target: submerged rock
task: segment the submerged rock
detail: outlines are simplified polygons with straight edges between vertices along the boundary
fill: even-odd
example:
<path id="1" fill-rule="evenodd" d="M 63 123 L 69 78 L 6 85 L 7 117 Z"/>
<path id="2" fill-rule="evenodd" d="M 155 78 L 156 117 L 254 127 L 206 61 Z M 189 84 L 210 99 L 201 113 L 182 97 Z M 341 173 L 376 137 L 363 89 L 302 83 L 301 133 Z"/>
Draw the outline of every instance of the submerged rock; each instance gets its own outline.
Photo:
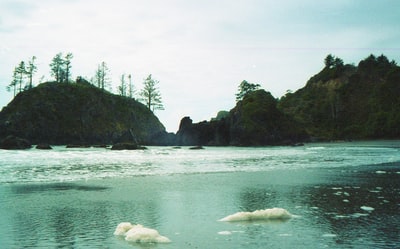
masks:
<path id="1" fill-rule="evenodd" d="M 193 150 L 201 150 L 205 148 L 202 146 L 193 146 L 195 147 L 191 147 L 188 149 Z"/>
<path id="2" fill-rule="evenodd" d="M 66 148 L 90 148 L 90 145 L 75 144 L 70 144 L 66 145 Z"/>
<path id="3" fill-rule="evenodd" d="M 117 143 L 112 146 L 111 150 L 143 150 L 148 148 L 141 146 L 140 146 L 134 143 Z"/>
<path id="4" fill-rule="evenodd" d="M 48 144 L 38 144 L 37 146 L 36 144 L 36 149 L 46 150 L 50 150 L 53 148 Z"/>

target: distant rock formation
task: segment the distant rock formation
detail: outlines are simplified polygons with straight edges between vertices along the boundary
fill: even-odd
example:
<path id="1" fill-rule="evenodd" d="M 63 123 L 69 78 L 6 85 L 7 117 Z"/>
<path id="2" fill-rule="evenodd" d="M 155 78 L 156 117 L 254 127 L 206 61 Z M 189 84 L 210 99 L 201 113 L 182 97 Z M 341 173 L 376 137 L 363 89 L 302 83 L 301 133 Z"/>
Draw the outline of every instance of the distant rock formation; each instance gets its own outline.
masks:
<path id="1" fill-rule="evenodd" d="M 176 144 L 184 146 L 203 145 L 224 146 L 228 145 L 241 146 L 286 145 L 294 144 L 298 142 L 303 141 L 307 138 L 306 132 L 293 120 L 285 115 L 277 109 L 277 100 L 273 98 L 271 94 L 263 90 L 257 90 L 246 95 L 243 100 L 239 101 L 235 107 L 226 115 L 218 120 L 214 120 L 209 122 L 205 121 L 198 123 L 193 123 L 190 117 L 184 117 L 181 121 L 176 137 Z"/>

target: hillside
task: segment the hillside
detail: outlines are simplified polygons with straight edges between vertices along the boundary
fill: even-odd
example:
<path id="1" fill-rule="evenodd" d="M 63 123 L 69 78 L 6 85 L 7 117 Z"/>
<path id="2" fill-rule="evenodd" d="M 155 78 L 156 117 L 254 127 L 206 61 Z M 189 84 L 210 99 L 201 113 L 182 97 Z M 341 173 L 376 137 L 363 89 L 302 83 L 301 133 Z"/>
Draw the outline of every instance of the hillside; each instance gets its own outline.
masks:
<path id="1" fill-rule="evenodd" d="M 281 111 L 292 117 L 304 127 L 309 135 L 319 139 L 389 139 L 400 138 L 400 69 L 394 61 L 390 61 L 383 55 L 377 57 L 371 55 L 356 65 L 331 65 L 326 67 L 307 82 L 306 86 L 293 93 L 286 94 L 279 102 L 278 106 Z"/>
<path id="2" fill-rule="evenodd" d="M 33 143 L 66 144 L 107 144 L 124 141 L 133 141 L 142 144 L 154 144 L 163 139 L 166 134 L 164 127 L 153 113 L 142 104 L 132 99 L 112 94 L 84 82 L 82 83 L 43 83 L 32 89 L 19 93 L 0 113 L 0 139 L 12 135 L 28 139 Z"/>

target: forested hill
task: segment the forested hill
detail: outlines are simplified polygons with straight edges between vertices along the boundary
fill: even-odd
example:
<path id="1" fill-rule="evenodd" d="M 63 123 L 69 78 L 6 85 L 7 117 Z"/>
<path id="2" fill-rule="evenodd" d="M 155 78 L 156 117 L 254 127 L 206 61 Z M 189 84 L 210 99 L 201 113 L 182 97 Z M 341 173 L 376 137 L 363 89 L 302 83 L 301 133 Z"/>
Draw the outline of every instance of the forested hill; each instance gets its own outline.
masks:
<path id="1" fill-rule="evenodd" d="M 43 83 L 32 89 L 19 93 L 0 113 L 0 139 L 12 135 L 29 139 L 32 143 L 67 144 L 109 144 L 125 140 L 134 141 L 141 144 L 153 144 L 166 135 L 165 129 L 158 119 L 147 107 L 131 98 L 114 95 L 84 82 L 80 83 Z"/>
<path id="2" fill-rule="evenodd" d="M 304 87 L 293 93 L 289 93 L 280 99 L 278 105 L 279 109 L 303 125 L 309 135 L 317 138 L 328 139 L 371 139 L 400 138 L 400 68 L 394 61 L 390 61 L 383 55 L 377 57 L 372 55 L 361 61 L 356 65 L 345 65 L 341 59 L 328 55 L 325 61 L 325 66 L 323 70 L 311 78 Z"/>

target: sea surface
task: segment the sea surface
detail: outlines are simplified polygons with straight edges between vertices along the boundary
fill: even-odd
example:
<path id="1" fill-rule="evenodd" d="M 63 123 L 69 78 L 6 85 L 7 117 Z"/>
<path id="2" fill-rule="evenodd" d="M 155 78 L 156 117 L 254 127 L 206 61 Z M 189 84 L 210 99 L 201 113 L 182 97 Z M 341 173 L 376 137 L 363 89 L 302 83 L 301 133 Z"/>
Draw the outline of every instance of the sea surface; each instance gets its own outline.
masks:
<path id="1" fill-rule="evenodd" d="M 296 147 L 207 147 L 203 150 L 191 150 L 187 147 L 150 147 L 146 150 L 130 151 L 114 151 L 102 148 L 68 149 L 59 145 L 50 151 L 32 149 L 19 151 L 0 150 L 0 248 L 180 248 L 217 249 L 230 248 L 400 248 L 400 141 L 367 141 L 363 142 L 317 143 Z M 155 229 L 162 235 L 167 237 L 173 242 L 166 244 L 132 243 L 112 234 L 120 222 L 129 222 Z M 291 219 L 280 221 L 226 222 L 218 221 L 223 217 L 241 211 L 252 211 L 274 207 L 284 208 L 295 216 Z"/>

